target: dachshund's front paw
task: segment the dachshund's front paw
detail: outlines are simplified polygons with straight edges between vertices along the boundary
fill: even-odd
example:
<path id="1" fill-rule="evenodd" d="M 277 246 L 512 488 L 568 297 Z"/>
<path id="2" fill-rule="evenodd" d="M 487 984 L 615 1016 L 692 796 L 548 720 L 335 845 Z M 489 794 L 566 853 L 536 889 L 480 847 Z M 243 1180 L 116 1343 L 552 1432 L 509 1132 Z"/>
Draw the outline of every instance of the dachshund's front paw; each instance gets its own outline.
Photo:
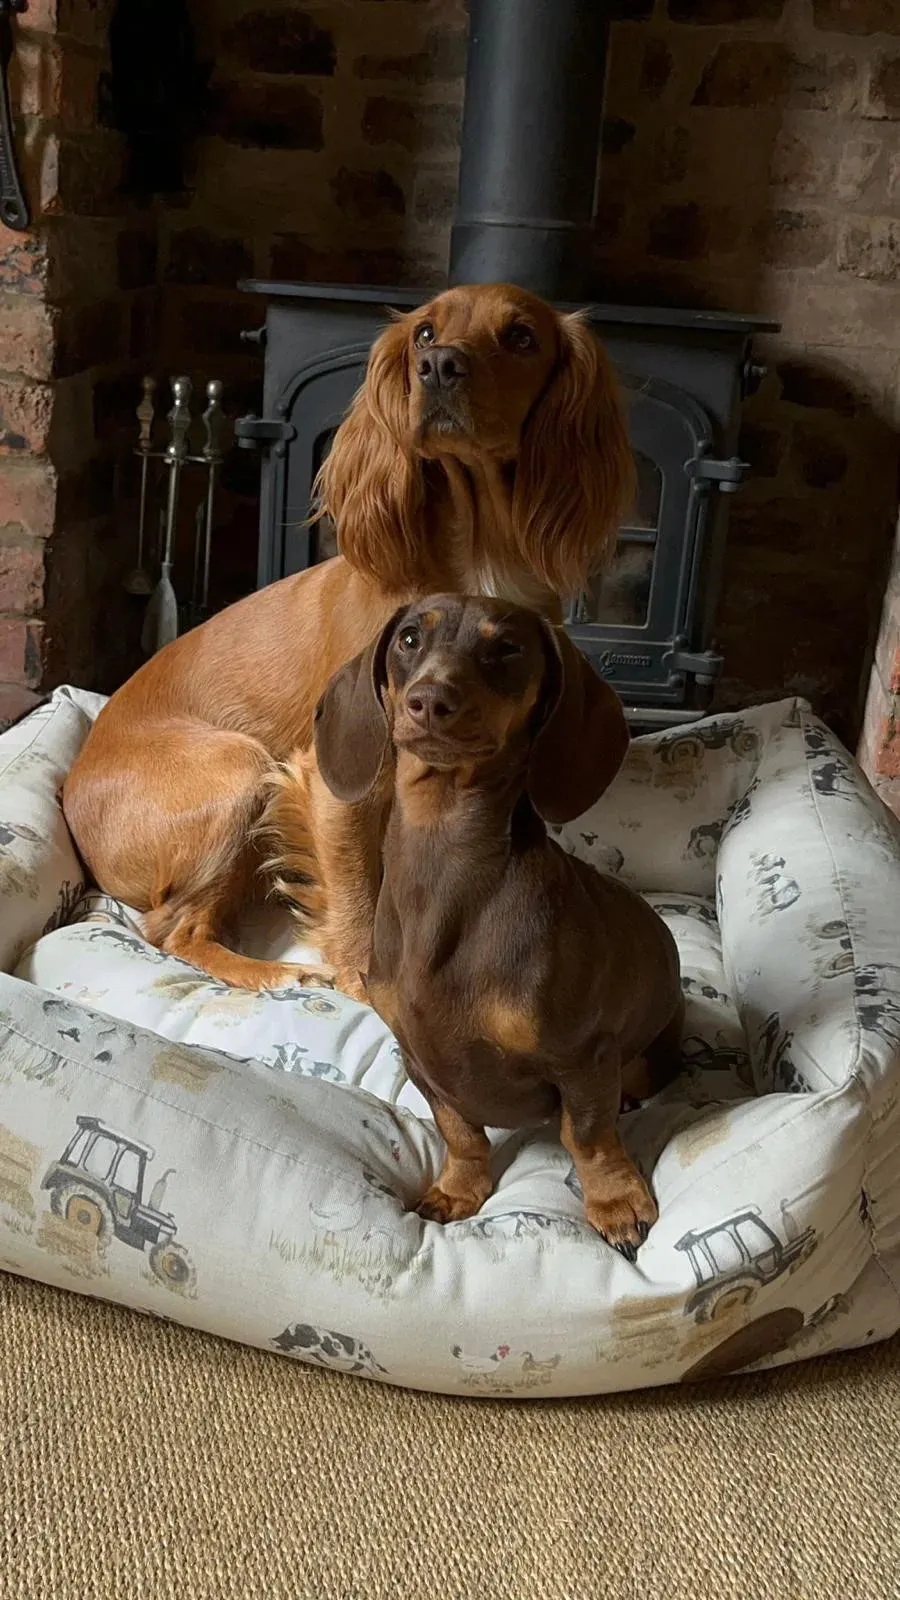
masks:
<path id="1" fill-rule="evenodd" d="M 657 1205 L 640 1175 L 635 1170 L 613 1193 L 602 1197 L 586 1196 L 586 1212 L 588 1220 L 610 1246 L 615 1249 L 630 1262 L 635 1262 L 640 1245 L 644 1243 L 653 1224 L 659 1218 Z"/>
<path id="2" fill-rule="evenodd" d="M 478 1212 L 491 1191 L 491 1185 L 475 1185 L 467 1191 L 452 1194 L 442 1189 L 439 1183 L 431 1186 L 417 1206 L 418 1215 L 424 1219 L 442 1224 L 464 1220 L 473 1216 Z"/>

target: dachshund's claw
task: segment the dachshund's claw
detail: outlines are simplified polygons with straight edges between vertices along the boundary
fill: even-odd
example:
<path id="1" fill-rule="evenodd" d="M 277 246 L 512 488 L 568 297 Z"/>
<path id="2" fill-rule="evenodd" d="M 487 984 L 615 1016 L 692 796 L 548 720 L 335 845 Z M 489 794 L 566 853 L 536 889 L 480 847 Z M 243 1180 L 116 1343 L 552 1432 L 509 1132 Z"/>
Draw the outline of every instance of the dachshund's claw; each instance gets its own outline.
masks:
<path id="1" fill-rule="evenodd" d="M 638 1247 L 631 1243 L 627 1242 L 617 1242 L 613 1244 L 613 1248 L 631 1264 L 635 1264 L 637 1260 L 637 1255 Z M 606 1242 L 612 1244 L 611 1240 L 607 1239 Z"/>

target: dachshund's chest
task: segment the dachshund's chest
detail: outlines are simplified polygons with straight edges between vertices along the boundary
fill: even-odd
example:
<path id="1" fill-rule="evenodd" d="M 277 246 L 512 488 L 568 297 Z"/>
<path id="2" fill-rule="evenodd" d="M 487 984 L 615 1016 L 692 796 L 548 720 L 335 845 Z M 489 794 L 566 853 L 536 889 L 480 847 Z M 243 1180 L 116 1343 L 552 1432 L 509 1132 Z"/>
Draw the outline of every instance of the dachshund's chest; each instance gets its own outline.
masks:
<path id="1" fill-rule="evenodd" d="M 392 1024 L 437 1017 L 456 1050 L 486 1046 L 529 1061 L 541 1059 L 580 1008 L 571 1004 L 573 990 L 590 1003 L 584 986 L 589 966 L 595 974 L 604 961 L 586 932 L 580 910 L 594 921 L 594 908 L 585 902 L 564 861 L 564 872 L 546 870 L 556 863 L 556 853 L 530 852 L 506 864 L 501 872 L 489 874 L 477 859 L 458 877 L 452 894 L 431 876 L 410 871 L 398 884 L 389 878 L 383 883 L 376 916 L 369 981 L 373 1001 Z"/>
<path id="2" fill-rule="evenodd" d="M 391 1028 L 403 1050 L 407 1071 L 427 1097 L 439 1097 L 471 1122 L 500 1127 L 515 1127 L 546 1119 L 558 1109 L 559 1055 L 556 1024 L 546 997 L 543 971 L 528 966 L 526 950 L 501 952 L 484 937 L 473 937 L 471 927 L 443 929 L 444 944 L 429 954 L 427 933 L 417 941 L 396 937 L 375 941 L 375 956 L 367 985 L 371 1002 Z"/>
<path id="3" fill-rule="evenodd" d="M 373 1004 L 392 1029 L 402 1049 L 408 1073 L 428 1099 L 440 1099 L 474 1124 L 513 1128 L 549 1118 L 559 1107 L 555 1067 L 542 1048 L 539 1021 L 518 1003 L 488 996 L 482 1004 L 456 1005 L 439 986 L 408 989 L 402 984 L 369 980 L 369 991 Z"/>

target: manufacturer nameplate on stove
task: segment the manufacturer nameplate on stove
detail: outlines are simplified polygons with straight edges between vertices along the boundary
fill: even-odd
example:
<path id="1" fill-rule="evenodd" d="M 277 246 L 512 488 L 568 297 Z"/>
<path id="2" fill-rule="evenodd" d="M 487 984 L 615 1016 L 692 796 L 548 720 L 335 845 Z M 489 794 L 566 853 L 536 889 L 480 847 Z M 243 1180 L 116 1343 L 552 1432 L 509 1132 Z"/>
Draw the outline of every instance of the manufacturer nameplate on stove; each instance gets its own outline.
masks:
<path id="1" fill-rule="evenodd" d="M 645 654 L 621 653 L 606 650 L 598 657 L 598 664 L 604 675 L 613 676 L 620 669 L 646 669 L 652 667 L 652 657 Z"/>

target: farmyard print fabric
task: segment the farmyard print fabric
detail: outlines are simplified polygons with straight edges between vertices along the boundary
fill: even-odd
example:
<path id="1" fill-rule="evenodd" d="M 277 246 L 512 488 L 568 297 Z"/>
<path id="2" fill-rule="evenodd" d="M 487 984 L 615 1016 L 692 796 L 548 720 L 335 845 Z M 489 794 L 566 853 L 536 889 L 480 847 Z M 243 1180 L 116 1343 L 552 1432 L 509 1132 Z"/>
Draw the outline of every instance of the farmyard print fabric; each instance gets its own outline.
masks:
<path id="1" fill-rule="evenodd" d="M 609 1250 L 585 1223 L 577 1180 L 554 1127 L 493 1136 L 498 1187 L 477 1218 L 441 1229 L 410 1210 L 440 1168 L 442 1144 L 384 1026 L 370 1010 L 328 990 L 295 988 L 257 997 L 225 988 L 143 942 L 139 916 L 87 887 L 58 803 L 59 786 L 103 700 L 65 689 L 0 739 L 0 1244 L 0 1267 L 291 1356 L 380 1381 L 467 1395 L 537 1397 L 596 1393 L 781 1362 L 888 1336 L 900 1326 L 900 1160 L 897 1149 L 900 1036 L 900 831 L 835 738 L 796 700 L 637 740 L 620 777 L 599 805 L 560 835 L 565 846 L 644 891 L 672 927 L 681 948 L 687 1009 L 683 1074 L 661 1097 L 623 1118 L 623 1136 L 654 1188 L 662 1213 L 634 1267 Z M 287 953 L 294 936 L 278 916 L 247 927 L 246 947 Z"/>

